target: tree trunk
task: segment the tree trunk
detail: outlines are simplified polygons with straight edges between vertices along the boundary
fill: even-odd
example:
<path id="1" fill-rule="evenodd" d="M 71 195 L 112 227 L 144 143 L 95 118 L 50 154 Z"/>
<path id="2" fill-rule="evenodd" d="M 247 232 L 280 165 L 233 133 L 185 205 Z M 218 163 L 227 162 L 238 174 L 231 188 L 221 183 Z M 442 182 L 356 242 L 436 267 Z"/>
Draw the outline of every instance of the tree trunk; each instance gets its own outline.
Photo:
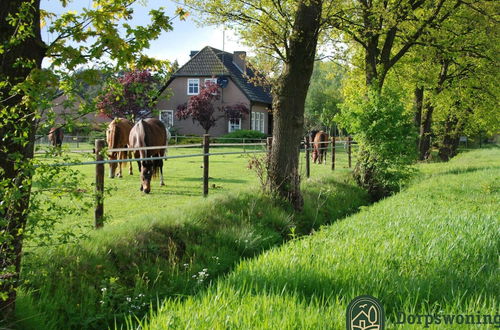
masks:
<path id="1" fill-rule="evenodd" d="M 0 182 L 3 186 L 0 190 L 0 198 L 3 202 L 0 206 L 0 310 L 3 321 L 11 319 L 14 315 L 17 288 L 19 284 L 19 275 L 22 255 L 23 233 L 27 219 L 33 169 L 29 166 L 33 157 L 36 123 L 35 119 L 36 105 L 24 88 L 14 92 L 13 88 L 17 87 L 24 82 L 33 70 L 40 69 L 45 50 L 40 34 L 40 21 L 39 0 L 0 1 L 0 44 L 9 45 L 0 56 L 0 75 L 2 82 L 6 83 L 0 90 L 0 110 L 3 116 L 0 126 L 0 134 L 3 138 L 0 142 Z M 16 35 L 17 27 L 25 23 L 25 31 L 32 29 L 33 34 Z M 20 22 L 12 26 L 5 20 L 9 16 L 16 17 L 21 11 Z M 16 42 L 11 41 L 17 37 Z M 20 60 L 24 60 L 21 65 Z"/>
<path id="2" fill-rule="evenodd" d="M 300 191 L 299 159 L 300 149 L 300 143 L 302 139 L 304 122 L 304 106 L 314 63 L 321 18 L 322 0 L 300 0 L 287 53 L 287 59 L 284 70 L 278 81 L 273 101 L 273 140 L 269 166 L 269 187 L 271 191 L 289 200 L 296 210 L 302 210 L 303 200 Z"/>
<path id="3" fill-rule="evenodd" d="M 419 160 L 425 160 L 429 159 L 431 152 L 431 137 L 432 131 L 431 133 L 432 118 L 434 107 L 428 103 L 425 105 L 425 109 L 421 123 L 419 137 Z"/>
<path id="4" fill-rule="evenodd" d="M 420 134 L 420 130 L 422 119 L 423 102 L 424 94 L 424 88 L 422 87 L 416 87 L 414 91 L 414 123 L 416 130 L 417 134 Z M 416 145 L 417 149 L 419 146 L 420 140 L 418 137 L 416 141 Z"/>
<path id="5" fill-rule="evenodd" d="M 429 158 L 431 153 L 431 135 L 432 117 L 434 109 L 433 105 L 428 102 L 425 106 L 425 110 L 424 117 L 421 122 L 420 134 L 419 139 L 419 160 L 425 160 Z M 437 86 L 434 91 L 435 95 L 439 94 L 443 91 L 445 82 L 448 78 L 448 70 L 450 62 L 449 60 L 441 60 L 441 68 L 440 72 Z"/>
<path id="6" fill-rule="evenodd" d="M 447 161 L 453 157 L 458 153 L 459 140 L 461 128 L 461 124 L 457 117 L 453 115 L 449 115 L 446 119 L 444 126 L 444 130 L 441 142 L 439 142 L 438 153 L 439 158 L 443 161 Z"/>

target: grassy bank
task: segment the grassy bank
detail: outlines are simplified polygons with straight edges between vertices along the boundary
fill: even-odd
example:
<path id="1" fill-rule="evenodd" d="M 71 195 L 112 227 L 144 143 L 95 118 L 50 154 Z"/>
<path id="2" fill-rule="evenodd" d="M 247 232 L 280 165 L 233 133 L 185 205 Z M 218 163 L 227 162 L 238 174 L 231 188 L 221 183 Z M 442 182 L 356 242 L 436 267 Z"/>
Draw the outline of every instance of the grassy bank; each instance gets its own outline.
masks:
<path id="1" fill-rule="evenodd" d="M 305 181 L 304 186 L 305 207 L 303 213 L 296 215 L 286 205 L 259 194 L 257 190 L 232 190 L 231 194 L 215 194 L 207 199 L 197 198 L 185 200 L 182 206 L 168 210 L 147 207 L 138 215 L 129 214 L 118 222 L 111 221 L 102 230 L 91 232 L 89 239 L 76 245 L 46 247 L 34 251 L 25 261 L 22 274 L 24 283 L 18 302 L 19 327 L 24 329 L 105 328 L 117 320 L 119 324 L 125 315 L 143 315 L 156 306 L 156 302 L 166 297 L 184 297 L 203 292 L 212 280 L 234 268 L 238 261 L 252 257 L 297 236 L 307 234 L 324 224 L 332 222 L 357 211 L 361 205 L 367 205 L 367 196 L 348 179 L 348 172 L 342 171 Z"/>
<path id="2" fill-rule="evenodd" d="M 408 189 L 321 230 L 314 235 L 295 240 L 266 252 L 257 258 L 241 262 L 232 273 L 216 282 L 208 291 L 185 299 L 170 299 L 141 326 L 145 329 L 184 328 L 225 329 L 290 329 L 294 328 L 315 329 L 345 329 L 345 312 L 348 303 L 358 295 L 370 294 L 380 299 L 388 316 L 388 328 L 395 328 L 397 312 L 424 314 L 498 314 L 500 279 L 498 260 L 500 249 L 500 150 L 496 148 L 463 153 L 448 163 L 420 165 L 421 175 Z M 469 329 L 471 325 L 442 325 L 430 326 L 439 329 Z M 422 329 L 424 324 L 405 324 L 397 328 Z M 492 328 L 499 323 L 483 327 Z"/>

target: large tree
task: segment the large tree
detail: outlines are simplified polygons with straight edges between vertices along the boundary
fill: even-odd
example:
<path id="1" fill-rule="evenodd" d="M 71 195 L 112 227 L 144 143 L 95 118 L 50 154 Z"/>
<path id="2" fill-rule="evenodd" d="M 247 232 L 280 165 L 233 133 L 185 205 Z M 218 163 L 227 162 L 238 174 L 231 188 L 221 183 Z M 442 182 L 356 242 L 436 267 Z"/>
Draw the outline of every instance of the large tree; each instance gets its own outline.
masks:
<path id="1" fill-rule="evenodd" d="M 304 105 L 314 64 L 318 40 L 325 21 L 324 17 L 328 16 L 332 10 L 333 2 L 318 0 L 305 0 L 293 1 L 287 0 L 265 1 L 225 0 L 186 0 L 185 3 L 203 14 L 205 23 L 214 24 L 224 24 L 234 29 L 248 45 L 252 46 L 257 55 L 265 58 L 268 63 L 274 60 L 276 65 L 272 83 L 273 105 L 273 140 L 268 172 L 270 190 L 290 201 L 296 209 L 302 209 L 303 201 L 300 191 L 300 177 L 298 169 L 299 157 L 299 148 L 304 126 Z"/>
<path id="2" fill-rule="evenodd" d="M 74 91 L 73 71 L 88 63 L 99 63 L 117 68 L 151 66 L 160 64 L 141 53 L 142 49 L 149 46 L 149 40 L 157 38 L 163 30 L 171 30 L 170 18 L 161 10 L 150 10 L 151 25 L 134 27 L 127 23 L 133 16 L 132 4 L 134 0 L 93 0 L 93 8 L 85 8 L 80 13 L 69 11 L 59 17 L 40 9 L 40 0 L 6 0 L 0 2 L 0 134 L 2 138 L 0 144 L 0 308 L 3 318 L 12 317 L 14 309 L 22 255 L 23 235 L 29 210 L 30 194 L 34 169 L 32 165 L 34 150 L 35 133 L 41 116 L 40 112 L 50 106 L 50 101 L 47 97 L 47 88 L 55 88 L 65 92 L 69 97 Z M 44 24 L 55 37 L 49 44 L 43 41 L 41 34 L 41 28 Z M 51 65 L 49 70 L 41 70 L 43 59 L 48 59 Z M 54 87 L 54 79 L 49 79 L 55 71 L 59 71 L 58 82 Z M 61 5 L 66 7 L 67 1 L 61 0 Z"/>
<path id="3" fill-rule="evenodd" d="M 347 42 L 356 44 L 362 48 L 362 58 L 366 85 L 369 85 L 380 91 L 383 86 L 388 73 L 401 58 L 407 54 L 409 50 L 417 44 L 430 27 L 446 20 L 455 13 L 464 2 L 460 0 L 405 0 L 399 1 L 377 0 L 355 0 L 342 2 L 342 9 L 332 18 L 331 23 L 345 38 Z"/>
<path id="4" fill-rule="evenodd" d="M 498 64 L 498 4 L 486 1 L 472 6 L 462 6 L 453 17 L 435 27 L 414 51 L 421 59 L 422 65 L 429 69 L 422 73 L 415 75 L 411 79 L 421 90 L 418 103 L 421 107 L 416 107 L 416 118 L 420 117 L 419 134 L 419 155 L 421 160 L 429 158 L 431 149 L 431 136 L 435 137 L 434 141 L 439 150 L 439 155 L 442 160 L 447 160 L 456 154 L 460 135 L 467 133 L 472 136 L 480 131 L 493 132 L 498 128 L 498 109 L 497 105 L 498 87 L 496 83 L 500 71 L 492 69 Z"/>
<path id="5" fill-rule="evenodd" d="M 461 0 L 409 0 L 395 1 L 381 0 L 342 1 L 342 10 L 332 18 L 331 23 L 336 29 L 335 35 L 340 34 L 351 47 L 353 63 L 359 68 L 364 77 L 364 86 L 358 90 L 366 93 L 366 105 L 351 103 L 356 108 L 350 109 L 355 112 L 363 108 L 375 106 L 380 100 L 392 100 L 392 95 L 388 98 L 373 96 L 372 92 L 377 93 L 383 96 L 385 83 L 389 74 L 393 71 L 396 66 L 426 35 L 430 29 L 450 19 L 465 2 Z M 394 155 L 377 153 L 379 149 L 377 145 L 372 145 L 372 141 L 383 142 L 376 139 L 364 139 L 360 145 L 354 175 L 358 183 L 369 190 L 374 198 L 382 198 L 393 190 L 384 188 L 384 186 L 398 186 L 387 182 L 386 178 L 391 176 L 392 169 L 386 165 Z M 413 152 L 414 148 L 410 148 L 406 151 L 399 149 L 393 152 L 404 152 L 408 155 Z M 405 126 L 406 117 L 402 114 L 400 124 Z M 362 137 L 366 132 L 358 131 L 355 137 Z M 410 164 L 411 157 L 403 157 L 408 161 L 406 167 Z M 402 138 L 395 135 L 393 139 Z M 403 163 L 399 168 L 404 169 Z M 379 118 L 383 120 L 384 114 Z"/>

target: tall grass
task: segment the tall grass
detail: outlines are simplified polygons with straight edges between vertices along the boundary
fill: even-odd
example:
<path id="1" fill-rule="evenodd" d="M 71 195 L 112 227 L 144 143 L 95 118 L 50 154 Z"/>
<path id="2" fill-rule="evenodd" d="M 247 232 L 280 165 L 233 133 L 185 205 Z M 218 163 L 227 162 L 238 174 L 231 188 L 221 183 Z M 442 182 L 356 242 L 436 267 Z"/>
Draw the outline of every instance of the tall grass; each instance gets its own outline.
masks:
<path id="1" fill-rule="evenodd" d="M 207 199 L 197 198 L 184 201 L 183 205 L 167 212 L 162 209 L 147 208 L 137 216 L 130 215 L 116 223 L 108 223 L 102 230 L 91 232 L 89 239 L 74 245 L 47 247 L 34 251 L 25 261 L 22 274 L 24 283 L 18 301 L 18 311 L 21 329 L 34 329 L 90 328 L 101 329 L 123 321 L 126 315 L 144 315 L 152 308 L 156 309 L 156 302 L 167 297 L 185 297 L 204 291 L 212 280 L 232 269 L 239 260 L 253 257 L 292 238 L 307 234 L 323 225 L 355 212 L 368 202 L 367 196 L 349 180 L 346 171 L 336 174 L 308 180 L 304 185 L 305 208 L 303 213 L 295 214 L 286 204 L 261 194 L 256 190 L 232 190 L 232 194 L 217 194 Z"/>
<path id="2" fill-rule="evenodd" d="M 462 154 L 449 163 L 421 165 L 422 176 L 411 187 L 352 216 L 323 228 L 314 235 L 294 240 L 280 247 L 271 249 L 253 260 L 242 261 L 231 274 L 216 282 L 208 291 L 185 299 L 170 299 L 165 301 L 160 309 L 151 313 L 149 320 L 141 322 L 141 329 L 189 328 L 212 329 L 345 329 L 345 312 L 348 303 L 358 295 L 370 294 L 380 299 L 388 316 L 388 328 L 397 328 L 395 323 L 398 312 L 422 314 L 498 314 L 500 287 L 499 261 L 500 241 L 500 150 L 496 148 Z M 471 325 L 442 325 L 430 326 L 436 329 L 468 329 Z M 401 325 L 405 329 L 422 329 L 423 323 Z M 490 328 L 499 326 L 497 317 L 495 323 L 483 327 Z M 130 319 L 129 328 L 137 327 L 134 320 Z"/>

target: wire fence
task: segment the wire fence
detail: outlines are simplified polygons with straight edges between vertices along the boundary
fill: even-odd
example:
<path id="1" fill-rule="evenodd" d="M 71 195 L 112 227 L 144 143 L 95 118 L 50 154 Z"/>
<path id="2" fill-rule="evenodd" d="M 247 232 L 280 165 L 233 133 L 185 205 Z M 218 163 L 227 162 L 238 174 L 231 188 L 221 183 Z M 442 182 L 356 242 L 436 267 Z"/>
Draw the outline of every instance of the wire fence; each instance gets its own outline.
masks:
<path id="1" fill-rule="evenodd" d="M 96 199 L 95 226 L 98 228 L 103 226 L 104 178 L 104 164 L 176 159 L 199 157 L 203 157 L 203 196 L 208 195 L 209 170 L 209 160 L 211 156 L 235 155 L 248 154 L 260 154 L 269 153 L 272 148 L 272 138 L 268 138 L 265 142 L 262 139 L 252 139 L 257 141 L 252 143 L 246 142 L 251 139 L 246 139 L 228 138 L 227 140 L 235 141 L 239 140 L 243 142 L 229 142 L 225 143 L 219 142 L 225 138 L 215 138 L 205 135 L 199 143 L 179 144 L 173 144 L 162 146 L 153 146 L 138 148 L 113 148 L 109 149 L 105 148 L 105 143 L 103 139 L 98 139 L 94 141 L 93 150 L 91 150 L 90 137 L 72 136 L 66 136 L 64 141 L 70 141 L 78 148 L 80 143 L 88 146 L 89 152 L 95 153 L 95 160 L 91 161 L 81 161 L 45 164 L 42 166 L 73 166 L 96 165 L 96 171 L 95 179 L 96 185 Z M 348 166 L 351 167 L 351 160 L 352 146 L 355 144 L 349 137 L 344 140 L 340 140 L 333 138 L 328 141 L 317 143 L 310 143 L 308 138 L 304 139 L 298 150 L 305 151 L 306 177 L 310 177 L 310 156 L 311 152 L 316 153 L 329 150 L 331 151 L 331 169 L 335 170 L 335 158 L 336 150 L 338 145 L 342 146 L 348 155 Z M 158 150 L 165 151 L 165 155 L 161 156 L 123 159 L 104 159 L 106 154 L 133 151 L 147 151 L 149 150 Z M 168 149 L 185 148 L 202 149 L 202 151 L 181 155 L 168 155 Z M 211 147 L 243 147 L 242 151 L 209 151 Z M 49 144 L 42 137 L 38 140 L 38 145 Z M 83 152 L 80 150 L 69 150 L 69 152 Z M 185 137 L 191 139 L 195 137 Z M 41 153 L 44 151 L 39 151 L 36 153 Z"/>

